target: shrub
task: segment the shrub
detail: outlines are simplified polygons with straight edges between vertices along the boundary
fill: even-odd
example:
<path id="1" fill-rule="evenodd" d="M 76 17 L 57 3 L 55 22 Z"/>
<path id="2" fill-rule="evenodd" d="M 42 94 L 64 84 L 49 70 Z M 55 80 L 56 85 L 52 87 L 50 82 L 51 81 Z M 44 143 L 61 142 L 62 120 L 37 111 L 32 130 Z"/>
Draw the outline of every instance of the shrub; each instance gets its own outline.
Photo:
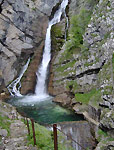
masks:
<path id="1" fill-rule="evenodd" d="M 83 43 L 83 35 L 88 24 L 90 20 L 91 16 L 91 12 L 87 10 L 83 9 L 82 9 L 79 14 L 79 15 L 72 16 L 71 20 L 70 21 L 71 27 L 69 33 L 69 38 L 68 36 L 69 41 L 67 41 L 66 45 L 66 49 L 69 50 L 76 48 L 82 47 L 81 46 Z"/>

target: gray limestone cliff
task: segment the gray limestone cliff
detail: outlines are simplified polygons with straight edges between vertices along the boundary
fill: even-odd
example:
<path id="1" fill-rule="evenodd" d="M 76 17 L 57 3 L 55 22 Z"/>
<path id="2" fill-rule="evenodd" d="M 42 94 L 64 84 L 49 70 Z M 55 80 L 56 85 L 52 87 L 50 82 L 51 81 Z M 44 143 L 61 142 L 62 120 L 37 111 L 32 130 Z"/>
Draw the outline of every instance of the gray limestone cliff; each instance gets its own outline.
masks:
<path id="1" fill-rule="evenodd" d="M 106 137 L 102 136 L 99 141 L 101 142 L 96 149 L 105 148 L 103 149 L 113 148 L 114 146 L 113 140 L 114 136 L 114 130 L 113 126 L 114 122 L 114 86 L 114 4 L 113 0 L 104 0 L 94 1 L 90 0 L 84 1 L 83 0 L 79 1 L 71 0 L 67 11 L 67 15 L 69 19 L 69 28 L 67 32 L 67 40 L 65 41 L 63 36 L 65 32 L 63 32 L 65 27 L 65 21 L 62 20 L 59 24 L 55 25 L 52 30 L 52 51 L 53 55 L 51 68 L 50 71 L 51 73 L 49 85 L 49 93 L 55 96 L 54 101 L 72 109 L 77 113 L 81 113 L 85 115 L 86 119 L 90 120 L 100 127 L 96 133 L 103 135 L 106 133 Z M 111 143 L 111 146 L 107 145 L 108 142 Z M 107 140 L 106 144 L 102 145 L 105 141 Z M 96 123 L 93 121 L 95 119 Z"/>
<path id="2" fill-rule="evenodd" d="M 71 108 L 77 113 L 81 113 L 85 115 L 86 119 L 93 122 L 98 126 L 98 130 L 95 135 L 99 143 L 96 150 L 103 149 L 113 149 L 114 145 L 113 141 L 114 135 L 114 70 L 114 4 L 113 0 L 69 0 L 69 4 L 66 9 L 66 17 L 63 13 L 63 15 L 60 22 L 52 27 L 52 59 L 50 69 L 49 85 L 48 90 L 50 94 L 55 96 L 54 101 Z M 22 79 L 22 85 L 21 92 L 22 94 L 33 93 L 36 80 L 36 71 L 40 62 L 44 45 L 46 31 L 49 18 L 53 16 L 52 12 L 57 9 L 57 3 L 61 2 L 57 0 L 40 1 L 42 0 L 0 0 L 0 92 L 13 80 L 14 80 L 29 57 L 31 57 L 31 62 L 27 70 Z M 68 17 L 68 29 L 67 26 L 67 17 Z M 65 33 L 67 37 L 65 40 Z"/>
<path id="3" fill-rule="evenodd" d="M 33 69 L 34 75 L 29 74 L 29 79 L 26 79 L 27 86 L 29 85 L 32 89 L 34 85 L 33 85 L 35 81 L 34 80 L 32 85 L 31 81 L 31 77 L 32 79 L 33 75 L 35 80 L 35 72 L 36 72 L 41 55 L 40 54 L 42 51 L 44 44 L 46 31 L 49 18 L 51 14 L 52 9 L 58 2 L 59 4 L 59 0 L 48 1 L 34 0 L 0 0 L 0 92 L 2 91 L 4 87 L 8 85 L 11 81 L 15 79 L 18 74 L 19 74 L 20 70 L 25 63 L 29 57 L 33 56 L 33 58 L 37 56 L 37 59 L 34 64 L 35 64 Z M 26 92 L 28 89 L 23 89 L 23 93 L 27 93 Z M 39 54 L 39 59 L 38 57 Z"/>

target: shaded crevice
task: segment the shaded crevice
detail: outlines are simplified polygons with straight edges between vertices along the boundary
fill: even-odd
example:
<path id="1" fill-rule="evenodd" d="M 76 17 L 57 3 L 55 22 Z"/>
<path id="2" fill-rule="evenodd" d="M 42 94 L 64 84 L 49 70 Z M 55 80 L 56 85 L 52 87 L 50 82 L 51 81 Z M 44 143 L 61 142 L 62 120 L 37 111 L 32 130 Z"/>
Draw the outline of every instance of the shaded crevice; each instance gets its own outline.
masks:
<path id="1" fill-rule="evenodd" d="M 4 0 L 2 0 L 2 2 L 0 4 L 0 15 L 2 11 L 2 9 L 3 11 L 2 6 L 4 2 Z"/>
<path id="2" fill-rule="evenodd" d="M 18 56 L 13 50 L 8 47 L 8 45 L 6 45 L 0 38 L 0 43 L 6 48 L 10 51 L 17 57 Z"/>
<path id="3" fill-rule="evenodd" d="M 85 74 L 88 75 L 94 74 L 98 74 L 101 68 L 98 68 L 94 69 L 88 70 L 78 75 L 76 75 L 76 78 L 80 78 L 84 76 Z"/>
<path id="4" fill-rule="evenodd" d="M 102 41 L 104 39 L 99 39 L 101 40 L 97 40 L 92 43 L 88 45 L 88 47 L 89 49 L 92 45 Z M 93 31 L 93 33 L 94 33 L 94 32 Z"/>
<path id="5" fill-rule="evenodd" d="M 101 67 L 93 69 L 86 70 L 86 71 L 79 74 L 73 77 L 74 78 L 70 77 L 67 77 L 67 79 L 70 79 L 71 78 L 71 79 L 80 78 L 84 76 L 85 75 L 87 75 L 98 74 L 99 72 L 102 68 L 102 67 L 105 63 L 105 61 L 103 61 Z"/>
<path id="6" fill-rule="evenodd" d="M 105 59 L 102 63 L 101 67 L 93 69 L 90 69 L 83 72 L 77 75 L 74 75 L 63 78 L 59 81 L 62 81 L 67 79 L 70 80 L 75 80 L 75 79 L 83 77 L 85 75 L 87 75 L 98 74 L 99 72 L 102 68 L 105 63 Z"/>
<path id="7" fill-rule="evenodd" d="M 7 46 L 0 38 L 0 42 L 4 47 L 8 47 Z"/>

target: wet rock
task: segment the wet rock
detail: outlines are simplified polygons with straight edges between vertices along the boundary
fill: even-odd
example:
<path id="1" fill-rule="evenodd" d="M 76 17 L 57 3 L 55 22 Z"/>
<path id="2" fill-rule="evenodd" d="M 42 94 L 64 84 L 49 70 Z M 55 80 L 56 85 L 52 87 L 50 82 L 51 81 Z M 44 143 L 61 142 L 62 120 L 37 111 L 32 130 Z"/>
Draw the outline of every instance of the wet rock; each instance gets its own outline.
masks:
<path id="1" fill-rule="evenodd" d="M 73 149 L 77 149 L 75 150 L 79 149 L 81 150 L 88 147 L 89 149 L 93 149 L 96 145 L 95 140 L 94 142 L 94 138 L 92 134 L 92 130 L 94 132 L 96 130 L 94 126 L 94 130 L 92 127 L 88 122 L 84 121 L 78 121 L 80 122 L 76 121 L 78 122 L 70 122 L 60 123 L 58 124 L 58 128 L 67 135 L 66 137 L 69 141 L 70 139 L 69 145 L 67 145 L 67 148 L 70 144 L 73 148 Z M 77 142 L 72 141 L 74 140 Z"/>

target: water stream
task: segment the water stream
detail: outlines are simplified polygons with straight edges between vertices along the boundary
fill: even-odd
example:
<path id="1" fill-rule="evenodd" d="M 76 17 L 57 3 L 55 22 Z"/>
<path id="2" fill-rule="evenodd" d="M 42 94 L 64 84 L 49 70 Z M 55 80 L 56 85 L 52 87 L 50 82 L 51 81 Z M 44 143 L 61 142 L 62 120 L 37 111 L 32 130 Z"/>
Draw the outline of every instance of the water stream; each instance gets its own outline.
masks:
<path id="1" fill-rule="evenodd" d="M 48 72 L 49 63 L 51 58 L 51 29 L 52 25 L 56 24 L 56 23 L 60 22 L 62 14 L 65 14 L 65 9 L 68 4 L 68 0 L 63 0 L 60 6 L 57 11 L 56 11 L 52 20 L 50 20 L 48 26 L 46 35 L 44 51 L 41 63 L 39 68 L 36 74 L 37 74 L 37 82 L 34 95 L 27 95 L 25 96 L 20 94 L 19 89 L 19 87 L 17 90 L 17 84 L 19 84 L 24 72 L 27 68 L 30 60 L 30 58 L 27 63 L 22 70 L 20 76 L 9 85 L 8 89 L 10 92 L 12 96 L 18 96 L 9 100 L 8 103 L 10 103 L 18 108 L 18 111 L 23 112 L 27 117 L 31 117 L 35 119 L 34 120 L 40 123 L 47 124 L 64 121 L 70 121 L 79 120 L 83 120 L 83 119 L 82 115 L 81 117 L 75 114 L 69 110 L 61 107 L 58 105 L 52 102 L 53 97 L 50 96 L 47 91 L 46 84 L 46 80 Z"/>
<path id="2" fill-rule="evenodd" d="M 60 22 L 61 16 L 64 12 L 65 14 L 65 9 L 68 4 L 68 0 L 63 0 L 59 8 L 55 13 L 53 19 L 49 22 L 46 35 L 45 46 L 43 55 L 42 62 L 39 69 L 38 68 L 37 75 L 37 81 L 35 93 L 36 95 L 40 95 L 41 99 L 43 97 L 47 97 L 48 93 L 47 94 L 46 83 L 46 79 L 48 71 L 48 67 L 51 57 L 51 29 L 52 25 L 56 24 L 56 23 Z"/>
<path id="3" fill-rule="evenodd" d="M 20 82 L 23 76 L 23 75 L 27 69 L 30 61 L 30 57 L 27 62 L 23 67 L 21 71 L 19 76 L 10 84 L 9 85 L 7 88 L 8 88 L 8 90 L 12 96 L 19 96 L 17 97 L 22 96 L 20 92 L 21 84 L 21 82 Z"/>
<path id="4" fill-rule="evenodd" d="M 8 87 L 9 92 L 10 92 L 13 97 L 9 100 L 7 100 L 7 102 L 17 107 L 17 110 L 22 114 L 27 117 L 32 118 L 37 122 L 44 125 L 48 124 L 59 123 L 60 128 L 67 134 L 68 134 L 85 147 L 89 146 L 90 145 L 85 145 L 85 143 L 88 143 L 88 139 L 91 140 L 91 136 L 88 138 L 88 136 L 86 133 L 85 128 L 88 129 L 88 134 L 90 131 L 89 126 L 84 122 L 82 123 L 78 122 L 78 124 L 71 122 L 61 124 L 60 122 L 71 121 L 77 121 L 84 120 L 83 116 L 81 115 L 77 115 L 73 112 L 60 106 L 53 102 L 52 101 L 53 97 L 52 97 L 48 94 L 46 82 L 48 73 L 48 69 L 51 58 L 51 26 L 59 22 L 60 22 L 63 13 L 65 17 L 67 22 L 66 26 L 65 37 L 65 41 L 68 27 L 68 18 L 65 11 L 66 7 L 68 4 L 68 0 L 63 0 L 60 6 L 57 11 L 56 11 L 52 20 L 50 20 L 48 26 L 46 35 L 45 44 L 42 60 L 39 68 L 37 72 L 36 73 L 37 77 L 37 81 L 35 89 L 35 94 L 33 95 L 21 95 L 20 91 L 19 91 L 21 86 L 20 81 L 29 64 L 30 60 L 31 59 L 28 60 L 26 64 L 23 68 L 18 78 L 13 81 Z M 73 146 L 75 150 L 82 150 L 80 146 L 73 142 L 69 144 Z M 83 141 L 83 137 L 86 137 L 87 141 L 84 143 Z M 65 149 L 68 150 L 68 149 L 69 148 Z"/>

